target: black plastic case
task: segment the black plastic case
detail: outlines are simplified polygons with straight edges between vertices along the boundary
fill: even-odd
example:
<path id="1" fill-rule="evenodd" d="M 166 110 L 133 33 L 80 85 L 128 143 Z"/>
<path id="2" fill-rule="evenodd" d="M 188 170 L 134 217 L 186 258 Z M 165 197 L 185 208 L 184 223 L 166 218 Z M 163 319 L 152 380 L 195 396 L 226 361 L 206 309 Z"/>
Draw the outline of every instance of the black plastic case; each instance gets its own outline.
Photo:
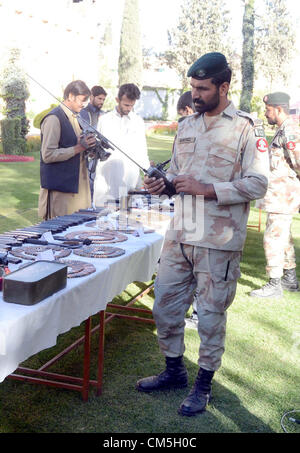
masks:
<path id="1" fill-rule="evenodd" d="M 13 303 L 24 305 L 33 305 L 52 295 L 56 292 L 66 287 L 67 279 L 67 265 L 53 261 L 45 261 L 36 261 L 17 270 L 10 273 L 3 278 L 3 301 Z"/>

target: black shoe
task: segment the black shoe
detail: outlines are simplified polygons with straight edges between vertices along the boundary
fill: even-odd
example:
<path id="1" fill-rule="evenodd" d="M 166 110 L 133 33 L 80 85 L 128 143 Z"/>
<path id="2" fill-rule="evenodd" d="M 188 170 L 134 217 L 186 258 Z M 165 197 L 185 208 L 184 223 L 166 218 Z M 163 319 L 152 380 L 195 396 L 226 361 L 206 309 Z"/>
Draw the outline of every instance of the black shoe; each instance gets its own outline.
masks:
<path id="1" fill-rule="evenodd" d="M 283 289 L 291 292 L 295 292 L 299 291 L 299 283 L 297 279 L 296 273 L 296 269 L 292 269 L 284 269 L 283 272 L 283 276 L 281 280 L 281 284 Z"/>
<path id="2" fill-rule="evenodd" d="M 178 411 L 179 414 L 185 416 L 193 416 L 197 414 L 205 411 L 207 405 L 211 399 L 211 382 L 215 371 L 210 371 L 200 368 L 199 372 L 194 385 L 189 394 L 182 403 Z"/>
<path id="3" fill-rule="evenodd" d="M 158 390 L 164 390 L 173 388 L 185 388 L 188 384 L 188 375 L 187 371 L 183 362 L 183 356 L 174 358 L 166 357 L 166 370 L 157 375 L 141 379 L 137 382 L 136 386 L 137 390 L 144 392 L 150 392 Z"/>
<path id="4" fill-rule="evenodd" d="M 251 291 L 250 294 L 251 297 L 270 298 L 279 298 L 283 296 L 283 292 L 281 284 L 280 278 L 270 278 L 268 283 L 263 286 L 261 288 Z"/>

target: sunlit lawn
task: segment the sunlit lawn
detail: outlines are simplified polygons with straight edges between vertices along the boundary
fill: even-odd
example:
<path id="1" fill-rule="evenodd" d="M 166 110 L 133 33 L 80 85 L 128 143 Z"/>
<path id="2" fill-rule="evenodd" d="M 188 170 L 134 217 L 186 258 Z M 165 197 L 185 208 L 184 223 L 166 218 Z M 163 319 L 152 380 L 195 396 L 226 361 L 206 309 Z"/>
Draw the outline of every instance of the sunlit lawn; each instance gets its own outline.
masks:
<path id="1" fill-rule="evenodd" d="M 300 293 L 285 293 L 283 300 L 262 300 L 249 297 L 249 292 L 266 282 L 264 253 L 262 245 L 265 217 L 263 213 L 261 233 L 254 228 L 249 228 L 241 266 L 242 273 L 238 286 L 236 298 L 228 313 L 226 349 L 221 369 L 216 373 L 213 388 L 213 399 L 205 414 L 191 418 L 180 417 L 176 410 L 187 393 L 187 389 L 149 394 L 140 394 L 135 389 L 135 382 L 139 378 L 161 371 L 164 366 L 164 360 L 158 349 L 155 327 L 116 319 L 106 327 L 105 341 L 104 389 L 102 397 L 96 397 L 92 389 L 89 402 L 83 403 L 78 393 L 6 380 L 0 384 L 0 432 L 46 432 L 150 433 L 262 433 L 281 432 L 280 419 L 285 411 L 300 408 L 300 366 L 299 362 L 300 334 Z M 38 155 L 34 163 L 0 164 L 0 209 L 1 219 L 0 232 L 35 222 L 39 188 Z M 196 330 L 186 329 L 186 345 L 185 360 L 189 373 L 191 386 L 196 375 L 199 340 Z M 83 330 L 84 324 L 59 337 L 57 347 L 42 352 L 27 361 L 27 365 L 36 366 L 64 347 Z M 165 137 L 148 138 L 150 158 L 156 161 L 166 160 L 171 154 L 172 139 Z M 55 367 L 54 371 L 81 375 L 82 348 L 78 348 Z M 114 302 L 122 303 L 139 292 L 143 284 L 132 283 Z M 300 215 L 296 215 L 293 224 L 293 228 L 298 264 L 300 259 Z M 152 308 L 153 292 L 140 301 L 140 306 Z M 252 207 L 249 224 L 258 225 L 258 211 Z M 93 358 L 92 377 L 96 377 L 97 363 Z M 95 335 L 92 344 L 93 352 L 97 351 L 97 339 Z"/>

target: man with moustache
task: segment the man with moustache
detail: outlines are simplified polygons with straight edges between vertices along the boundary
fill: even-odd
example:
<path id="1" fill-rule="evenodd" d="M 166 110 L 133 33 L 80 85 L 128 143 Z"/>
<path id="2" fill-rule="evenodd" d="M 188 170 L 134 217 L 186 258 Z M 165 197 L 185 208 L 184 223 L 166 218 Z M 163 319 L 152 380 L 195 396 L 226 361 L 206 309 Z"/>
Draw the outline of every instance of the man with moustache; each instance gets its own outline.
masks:
<path id="1" fill-rule="evenodd" d="M 300 133 L 299 126 L 289 115 L 289 104 L 290 96 L 283 92 L 275 92 L 264 96 L 263 100 L 266 106 L 265 115 L 269 124 L 278 127 L 269 147 L 270 163 L 270 173 L 268 190 L 263 200 L 258 200 L 257 206 L 267 212 L 267 219 L 263 242 L 266 260 L 266 271 L 269 279 L 267 283 L 260 288 L 252 291 L 249 296 L 264 298 L 281 298 L 284 290 L 294 292 L 299 290 L 299 284 L 296 273 L 296 259 L 291 229 L 293 215 L 299 213 L 300 201 Z"/>
<path id="2" fill-rule="evenodd" d="M 240 272 L 239 264 L 245 239 L 250 201 L 261 197 L 267 190 L 268 159 L 267 144 L 261 124 L 256 124 L 249 114 L 237 110 L 227 96 L 231 79 L 231 70 L 224 55 L 213 52 L 204 55 L 195 62 L 188 71 L 196 113 L 179 122 L 171 163 L 167 173 L 168 179 L 172 181 L 182 202 L 177 205 L 175 200 L 174 220 L 166 234 L 155 284 L 155 299 L 153 314 L 156 323 L 159 345 L 166 361 L 166 369 L 157 375 L 141 379 L 137 382 L 137 389 L 142 392 L 187 387 L 188 375 L 183 361 L 185 316 L 193 299 L 193 292 L 197 300 L 198 332 L 201 340 L 198 360 L 199 370 L 193 387 L 177 411 L 184 416 L 192 416 L 204 411 L 211 397 L 212 378 L 216 370 L 220 369 L 225 340 L 227 309 L 233 301 Z M 185 226 L 186 219 L 197 218 L 196 206 L 202 206 L 203 214 L 197 222 L 202 224 L 202 234 L 191 233 Z M 164 180 L 145 177 L 145 187 L 151 194 L 161 194 L 164 189 Z M 183 215 L 183 226 L 180 230 L 175 227 Z M 192 200 L 185 209 L 185 202 L 187 198 Z"/>
<path id="3" fill-rule="evenodd" d="M 40 174 L 41 185 L 39 199 L 39 216 L 46 220 L 58 216 L 70 214 L 80 209 L 90 208 L 91 199 L 88 174 L 85 160 L 84 151 L 95 145 L 95 136 L 82 136 L 82 130 L 78 122 L 77 115 L 85 105 L 90 95 L 90 90 L 83 81 L 77 80 L 68 84 L 64 91 L 64 101 L 43 118 L 41 125 L 41 151 Z"/>
<path id="4" fill-rule="evenodd" d="M 104 115 L 100 116 L 97 127 L 100 133 L 109 139 L 112 143 L 118 147 L 143 168 L 149 168 L 150 164 L 148 156 L 144 122 L 142 118 L 133 111 L 137 100 L 140 98 L 140 90 L 134 83 L 128 83 L 120 86 L 116 100 L 116 108 Z M 94 202 L 95 206 L 102 206 L 107 200 L 116 200 L 123 196 L 127 196 L 129 190 L 133 190 L 141 186 L 140 168 L 120 151 L 116 148 L 112 153 L 108 161 L 97 163 L 95 180 L 94 185 Z"/>
<path id="5" fill-rule="evenodd" d="M 92 87 L 91 92 L 90 101 L 87 106 L 80 111 L 79 117 L 79 121 L 84 131 L 88 126 L 88 124 L 97 129 L 98 120 L 101 115 L 105 114 L 105 112 L 102 108 L 104 104 L 107 94 L 103 87 L 97 85 Z M 93 199 L 94 190 L 95 170 L 97 162 L 97 158 L 92 155 L 86 157 L 86 161 L 88 169 L 90 183 L 91 195 L 91 199 Z M 85 121 L 81 121 L 82 118 Z"/>
<path id="6" fill-rule="evenodd" d="M 93 86 L 91 90 L 90 102 L 86 107 L 82 109 L 79 116 L 85 121 L 89 124 L 96 128 L 98 123 L 99 116 L 104 114 L 106 112 L 102 108 L 104 104 L 107 94 L 103 87 L 99 86 Z"/>

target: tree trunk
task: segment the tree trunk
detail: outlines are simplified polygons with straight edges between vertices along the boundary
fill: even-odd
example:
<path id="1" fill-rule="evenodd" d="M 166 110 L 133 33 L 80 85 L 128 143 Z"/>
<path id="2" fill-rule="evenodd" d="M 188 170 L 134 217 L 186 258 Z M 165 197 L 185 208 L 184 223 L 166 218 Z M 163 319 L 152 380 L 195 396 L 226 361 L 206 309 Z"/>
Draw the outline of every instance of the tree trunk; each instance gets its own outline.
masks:
<path id="1" fill-rule="evenodd" d="M 242 63 L 241 67 L 242 71 L 242 90 L 240 102 L 240 109 L 247 112 L 251 112 L 251 102 L 253 94 L 254 76 L 254 4 L 255 0 L 245 0 L 245 7 L 243 19 L 243 26 L 242 30 L 243 36 L 243 46 Z"/>
<path id="2" fill-rule="evenodd" d="M 135 83 L 142 90 L 142 72 L 143 68 L 142 51 L 139 18 L 139 0 L 125 0 L 122 25 L 120 44 L 119 67 L 119 86 L 126 83 Z"/>

